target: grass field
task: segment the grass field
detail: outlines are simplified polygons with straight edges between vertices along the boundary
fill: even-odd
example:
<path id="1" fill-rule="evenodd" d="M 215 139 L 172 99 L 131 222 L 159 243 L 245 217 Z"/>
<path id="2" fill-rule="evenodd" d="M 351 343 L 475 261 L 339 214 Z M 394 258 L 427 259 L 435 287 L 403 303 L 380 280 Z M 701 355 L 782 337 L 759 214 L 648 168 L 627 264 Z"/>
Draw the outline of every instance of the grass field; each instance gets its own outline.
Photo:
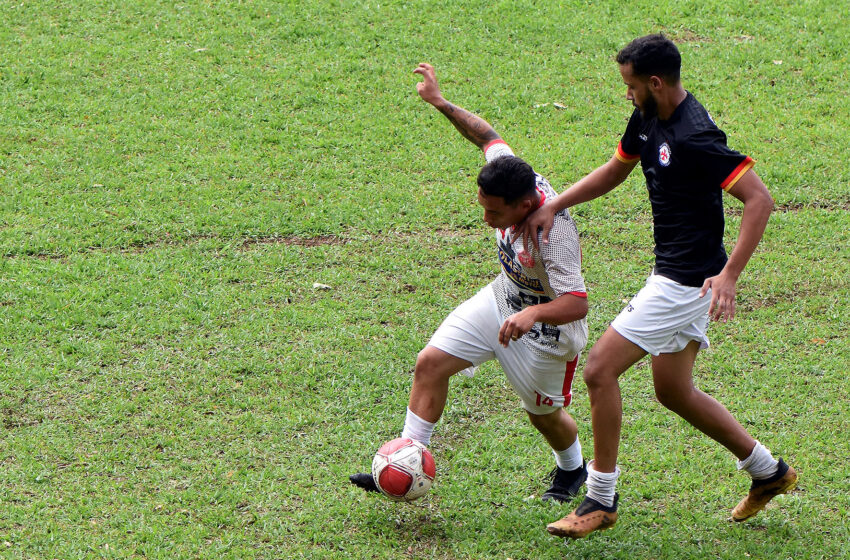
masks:
<path id="1" fill-rule="evenodd" d="M 845 155 L 850 119 L 846 106 L 850 13 L 848 2 L 463 2 L 444 5 L 421 2 L 0 2 L 0 119 L 0 558 L 45 558 L 838 558 L 850 555 L 850 344 L 850 166 Z M 800 485 L 749 523 L 731 524 L 728 513 L 750 484 L 727 453 L 656 403 L 646 363 L 640 363 L 621 380 L 625 402 L 620 521 L 612 530 L 572 543 L 549 537 L 543 526 L 570 510 L 538 501 L 552 458 L 496 366 L 486 365 L 474 379 L 456 379 L 432 445 L 439 477 L 430 495 L 413 505 L 391 504 L 350 487 L 346 475 L 366 467 L 378 445 L 400 432 L 415 355 L 448 311 L 496 275 L 492 238 L 476 207 L 474 181 L 482 156 L 415 94 L 412 70 L 421 60 L 435 64 L 446 97 L 482 115 L 559 190 L 610 158 L 631 111 L 613 56 L 631 37 L 662 30 L 681 45 L 684 84 L 706 105 L 737 149 L 752 156 L 778 205 L 762 244 L 739 283 L 739 317 L 710 331 L 713 345 L 698 361 L 698 385 L 724 403 L 753 434 L 799 469 Z M 592 342 L 643 282 L 651 264 L 651 218 L 640 172 L 620 189 L 573 211 L 582 236 Z M 590 417 L 585 387 L 577 380 L 571 409 L 590 454 Z M 742 207 L 728 198 L 727 246 L 733 246 Z"/>

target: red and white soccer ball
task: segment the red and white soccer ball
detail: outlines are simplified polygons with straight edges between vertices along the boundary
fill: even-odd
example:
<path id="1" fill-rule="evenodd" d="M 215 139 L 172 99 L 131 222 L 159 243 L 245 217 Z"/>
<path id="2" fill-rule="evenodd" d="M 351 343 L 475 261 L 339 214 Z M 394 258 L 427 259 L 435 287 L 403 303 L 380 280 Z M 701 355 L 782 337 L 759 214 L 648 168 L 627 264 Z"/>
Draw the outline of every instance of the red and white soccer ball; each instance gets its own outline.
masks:
<path id="1" fill-rule="evenodd" d="M 430 488 L 435 477 L 436 471 L 435 462 L 431 453 L 422 443 L 408 438 L 397 438 L 384 443 L 377 452 L 372 462 L 372 473 L 377 486 L 385 496 L 396 501 L 412 501 L 426 494 Z"/>

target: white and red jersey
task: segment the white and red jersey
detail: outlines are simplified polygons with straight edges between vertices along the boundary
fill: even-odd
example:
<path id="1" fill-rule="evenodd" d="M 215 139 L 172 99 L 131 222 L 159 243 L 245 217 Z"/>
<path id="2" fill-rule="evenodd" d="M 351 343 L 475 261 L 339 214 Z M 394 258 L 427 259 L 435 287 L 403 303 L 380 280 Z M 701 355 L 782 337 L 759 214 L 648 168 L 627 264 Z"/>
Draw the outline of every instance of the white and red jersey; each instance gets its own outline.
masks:
<path id="1" fill-rule="evenodd" d="M 532 305 L 547 303 L 564 294 L 572 294 L 579 297 L 587 297 L 585 285 L 581 272 L 581 253 L 577 228 L 566 209 L 555 215 L 553 227 L 550 232 L 548 244 L 540 243 L 542 254 L 532 247 L 530 254 L 525 254 L 523 241 L 519 238 L 511 243 L 512 231 L 500 230 L 495 231 L 501 274 L 491 283 L 502 320 Z M 560 325 L 550 325 L 539 322 L 520 340 L 538 355 L 570 361 L 585 347 L 588 335 L 586 318 Z M 515 155 L 510 147 L 500 139 L 484 147 L 485 158 L 489 163 L 499 157 Z M 536 174 L 536 187 L 541 196 L 541 205 L 547 199 L 557 195 L 543 175 Z"/>

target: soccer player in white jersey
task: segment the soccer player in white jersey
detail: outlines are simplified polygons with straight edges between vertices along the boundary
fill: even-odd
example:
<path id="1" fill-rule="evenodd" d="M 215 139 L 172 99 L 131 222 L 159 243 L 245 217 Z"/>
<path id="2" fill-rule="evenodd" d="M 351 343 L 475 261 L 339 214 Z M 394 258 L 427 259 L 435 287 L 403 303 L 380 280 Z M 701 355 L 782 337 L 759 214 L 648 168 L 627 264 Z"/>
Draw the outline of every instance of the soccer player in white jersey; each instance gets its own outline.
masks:
<path id="1" fill-rule="evenodd" d="M 443 99 L 432 65 L 422 63 L 413 71 L 424 78 L 416 87 L 420 97 L 444 114 L 463 136 L 483 150 L 487 162 L 478 175 L 478 200 L 484 211 L 483 220 L 494 229 L 501 270 L 500 276 L 450 313 L 418 356 L 402 437 L 412 438 L 428 446 L 435 425 L 444 410 L 451 376 L 497 358 L 532 422 L 552 448 L 556 461 L 551 487 L 541 496 L 545 500 L 565 501 L 576 495 L 587 476 L 575 422 L 565 410 L 571 399 L 571 386 L 579 354 L 587 342 L 587 295 L 581 272 L 581 257 L 576 226 L 566 211 L 557 214 L 549 241 L 540 251 L 524 252 L 521 239 L 511 243 L 511 228 L 556 194 L 547 181 L 516 155 L 485 120 Z M 378 491 L 371 473 L 359 473 L 349 477 L 354 484 L 368 491 Z"/>

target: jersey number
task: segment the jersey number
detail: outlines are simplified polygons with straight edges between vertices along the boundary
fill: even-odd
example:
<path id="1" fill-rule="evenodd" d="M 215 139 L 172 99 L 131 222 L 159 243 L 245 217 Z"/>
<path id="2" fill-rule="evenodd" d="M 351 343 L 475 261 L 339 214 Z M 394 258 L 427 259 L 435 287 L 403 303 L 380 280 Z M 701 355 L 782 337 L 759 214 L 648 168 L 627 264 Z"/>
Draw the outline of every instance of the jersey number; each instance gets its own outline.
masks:
<path id="1" fill-rule="evenodd" d="M 554 406 L 554 402 L 551 398 L 547 396 L 545 397 L 535 391 L 536 395 L 536 405 L 539 406 L 543 405 L 544 406 Z"/>

